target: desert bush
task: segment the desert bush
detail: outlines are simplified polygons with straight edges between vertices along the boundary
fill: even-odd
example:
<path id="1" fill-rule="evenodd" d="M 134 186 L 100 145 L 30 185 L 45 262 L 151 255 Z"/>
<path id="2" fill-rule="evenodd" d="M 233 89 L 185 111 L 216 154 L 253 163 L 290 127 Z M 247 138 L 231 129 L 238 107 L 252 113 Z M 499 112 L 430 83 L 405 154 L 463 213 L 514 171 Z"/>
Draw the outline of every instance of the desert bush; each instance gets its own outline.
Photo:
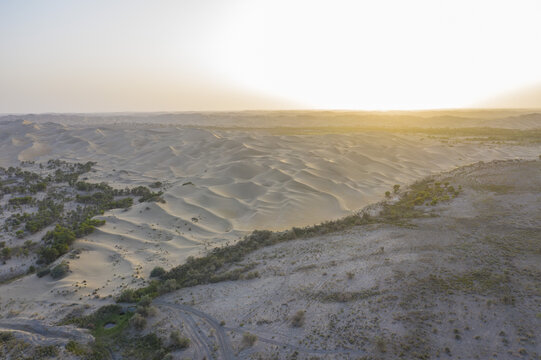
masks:
<path id="1" fill-rule="evenodd" d="M 376 348 L 379 352 L 384 353 L 386 352 L 386 343 L 384 338 L 380 336 L 378 336 L 377 338 L 376 336 L 374 343 Z"/>
<path id="2" fill-rule="evenodd" d="M 146 296 L 142 296 L 138 303 L 138 306 L 144 306 L 142 307 L 150 306 L 150 305 L 152 301 L 152 297 L 148 295 L 144 295 Z"/>
<path id="3" fill-rule="evenodd" d="M 301 327 L 304 325 L 305 319 L 305 312 L 304 310 L 300 310 L 296 312 L 291 319 L 291 323 L 293 327 Z"/>
<path id="4" fill-rule="evenodd" d="M 255 278 L 259 278 L 260 276 L 259 272 L 257 271 L 251 271 L 253 272 L 249 272 L 242 277 L 246 280 L 254 279 Z"/>
<path id="5" fill-rule="evenodd" d="M 35 201 L 33 197 L 31 196 L 25 196 L 23 197 L 18 197 L 9 199 L 8 203 L 15 206 L 18 205 L 30 205 L 34 203 Z"/>
<path id="6" fill-rule="evenodd" d="M 144 329 L 146 326 L 147 322 L 146 320 L 141 314 L 137 313 L 130 319 L 130 325 L 134 327 L 135 329 L 140 330 Z"/>
<path id="7" fill-rule="evenodd" d="M 163 184 L 159 181 L 157 181 L 149 185 L 149 187 L 154 188 L 158 188 L 162 187 Z"/>
<path id="8" fill-rule="evenodd" d="M 246 333 L 243 333 L 242 342 L 242 346 L 243 348 L 252 347 L 255 343 L 257 340 L 257 336 L 254 334 L 248 332 L 244 332 Z"/>
<path id="9" fill-rule="evenodd" d="M 43 239 L 46 245 L 43 246 L 40 250 L 40 260 L 48 264 L 52 262 L 62 255 L 68 252 L 70 245 L 75 241 L 76 237 L 75 233 L 71 230 L 65 227 L 60 225 L 56 225 L 55 229 L 47 232 Z"/>
<path id="10" fill-rule="evenodd" d="M 69 352 L 70 352 L 75 355 L 82 356 L 87 354 L 87 351 L 84 346 L 75 341 L 71 340 L 66 344 L 65 349 Z"/>
<path id="11" fill-rule="evenodd" d="M 136 302 L 139 298 L 135 290 L 133 289 L 125 289 L 127 290 L 123 290 L 117 299 L 117 302 L 124 302 L 131 303 Z"/>
<path id="12" fill-rule="evenodd" d="M 158 291 L 161 294 L 163 294 L 174 291 L 174 290 L 178 289 L 178 285 L 176 280 L 174 279 L 169 279 L 159 286 Z"/>
<path id="13" fill-rule="evenodd" d="M 49 346 L 39 346 L 34 349 L 34 351 L 33 358 L 37 359 L 44 358 L 56 357 L 60 354 L 59 350 L 56 346 L 52 345 L 47 345 Z"/>
<path id="14" fill-rule="evenodd" d="M 5 342 L 9 341 L 15 338 L 13 334 L 13 333 L 5 331 L 1 331 L 3 332 L 0 332 L 0 344 L 1 344 Z"/>
<path id="15" fill-rule="evenodd" d="M 170 333 L 170 347 L 175 350 L 180 349 L 185 349 L 189 347 L 190 343 L 190 339 L 186 337 L 183 337 L 179 331 L 175 330 Z"/>
<path id="16" fill-rule="evenodd" d="M 4 247 L 1 252 L 3 261 L 4 260 L 7 260 L 11 258 L 12 253 L 12 249 L 8 247 Z"/>
<path id="17" fill-rule="evenodd" d="M 94 231 L 96 226 L 97 227 L 101 226 L 105 224 L 105 220 L 91 219 L 87 219 L 80 223 L 81 224 L 76 225 L 75 232 L 76 237 L 81 237 L 87 235 L 88 235 Z"/>
<path id="18" fill-rule="evenodd" d="M 36 275 L 40 278 L 49 274 L 50 272 L 50 268 L 46 267 L 44 268 L 42 268 L 37 271 Z"/>
<path id="19" fill-rule="evenodd" d="M 161 267 L 157 266 L 153 268 L 150 274 L 150 277 L 160 277 L 166 273 L 166 271 Z"/>
<path id="20" fill-rule="evenodd" d="M 144 317 L 151 317 L 156 315 L 157 311 L 156 307 L 149 305 L 145 306 L 141 306 L 139 305 L 136 310 L 137 314 L 139 314 Z"/>
<path id="21" fill-rule="evenodd" d="M 69 271 L 69 264 L 64 261 L 54 267 L 50 270 L 50 274 L 53 279 L 59 279 L 67 275 Z"/>

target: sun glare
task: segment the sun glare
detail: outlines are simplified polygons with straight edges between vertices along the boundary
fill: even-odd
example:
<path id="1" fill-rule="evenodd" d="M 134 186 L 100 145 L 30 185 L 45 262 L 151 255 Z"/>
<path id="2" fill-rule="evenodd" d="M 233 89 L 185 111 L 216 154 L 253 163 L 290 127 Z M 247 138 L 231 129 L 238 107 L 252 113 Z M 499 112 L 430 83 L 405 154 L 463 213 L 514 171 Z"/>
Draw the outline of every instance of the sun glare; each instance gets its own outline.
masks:
<path id="1" fill-rule="evenodd" d="M 225 77 L 255 91 L 284 97 L 313 108 L 370 109 L 414 109 L 470 106 L 502 91 L 530 85 L 541 78 L 541 72 L 537 64 L 541 61 L 541 51 L 535 46 L 536 18 L 541 6 L 536 2 L 454 1 L 450 2 L 418 1 L 339 2 L 306 1 L 265 3 L 257 1 L 243 3 L 216 38 L 220 61 L 214 64 Z"/>

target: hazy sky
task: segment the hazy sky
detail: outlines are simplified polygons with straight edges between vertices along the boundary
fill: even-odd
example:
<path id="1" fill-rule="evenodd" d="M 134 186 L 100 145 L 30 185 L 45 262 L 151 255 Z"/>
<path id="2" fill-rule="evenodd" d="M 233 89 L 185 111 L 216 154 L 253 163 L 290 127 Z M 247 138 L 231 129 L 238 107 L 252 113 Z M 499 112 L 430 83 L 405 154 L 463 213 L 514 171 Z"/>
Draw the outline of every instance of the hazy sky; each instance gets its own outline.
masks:
<path id="1" fill-rule="evenodd" d="M 0 112 L 80 112 L 275 109 L 283 108 L 394 109 L 443 108 L 483 105 L 500 106 L 541 107 L 541 26 L 541 0 L 451 0 L 384 0 L 360 1 L 274 0 L 112 1 L 1 0 L 0 5 Z"/>

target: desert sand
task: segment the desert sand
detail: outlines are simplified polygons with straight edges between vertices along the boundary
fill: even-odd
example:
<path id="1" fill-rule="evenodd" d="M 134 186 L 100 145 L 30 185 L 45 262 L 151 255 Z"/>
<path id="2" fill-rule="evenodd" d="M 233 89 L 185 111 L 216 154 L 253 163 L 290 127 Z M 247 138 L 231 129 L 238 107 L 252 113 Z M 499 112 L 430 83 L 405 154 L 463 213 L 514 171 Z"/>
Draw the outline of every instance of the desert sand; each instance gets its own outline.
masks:
<path id="1" fill-rule="evenodd" d="M 320 124 L 309 120 L 295 121 L 302 115 L 294 114 L 277 120 L 278 126 L 289 125 L 287 132 L 272 126 L 272 115 L 259 115 L 267 122 L 254 122 L 247 113 L 232 129 L 232 115 L 200 115 L 189 121 L 148 121 L 148 116 L 137 122 L 133 116 L 102 116 L 100 122 L 91 116 L 8 116 L 0 121 L 0 166 L 7 167 L 26 161 L 41 162 L 53 158 L 76 162 L 97 161 L 96 171 L 88 174 L 88 182 L 106 181 L 120 188 L 161 181 L 165 184 L 165 203 L 138 203 L 126 211 L 110 211 L 101 216 L 108 222 L 94 233 L 76 241 L 75 248 L 79 254 L 68 259 L 72 273 L 59 281 L 28 275 L 0 286 L 0 312 L 4 318 L 35 319 L 50 325 L 70 308 L 70 304 L 87 304 L 90 310 L 111 302 L 124 288 L 143 286 L 148 280 L 150 270 L 156 266 L 170 268 L 183 262 L 189 256 L 199 256 L 216 246 L 233 243 L 255 229 L 283 230 L 295 226 L 304 226 L 347 215 L 384 198 L 383 194 L 395 184 L 404 186 L 423 177 L 481 161 L 516 159 L 537 159 L 541 151 L 539 143 L 527 144 L 502 141 L 468 141 L 458 138 L 445 138 L 418 133 L 391 132 L 368 128 L 345 132 L 325 131 L 303 133 L 302 126 Z M 238 329 L 237 319 L 244 317 L 254 323 L 259 314 L 252 300 L 246 300 L 253 315 L 236 314 L 243 291 L 254 292 L 254 287 L 244 289 L 235 283 L 198 289 L 190 299 L 218 318 L 219 312 L 229 312 L 227 323 Z M 541 117 L 522 113 L 506 113 L 503 117 L 479 116 L 457 122 L 473 127 L 513 123 L 515 129 L 537 129 L 541 127 Z M 365 257 L 372 250 L 371 239 L 380 236 L 392 238 L 395 230 L 376 229 L 361 241 Z M 274 279 L 267 288 L 262 278 L 253 297 L 260 299 L 279 290 Z M 353 233 L 313 241 L 339 241 L 338 249 L 358 237 Z M 456 115 L 436 114 L 439 124 L 457 126 Z M 238 293 L 230 308 L 217 306 L 216 301 Z M 379 283 L 373 270 L 362 285 Z M 403 252 L 397 260 L 418 258 L 418 254 Z M 297 266 L 290 264 L 281 270 L 286 274 L 292 274 Z M 326 249 L 324 259 L 343 256 Z M 283 322 L 266 331 L 280 334 Z M 388 127 L 408 117 L 384 121 Z M 338 121 L 339 126 L 351 125 L 351 118 Z M 306 261 L 312 263 L 315 255 L 307 250 Z M 287 303 L 288 292 L 275 297 Z M 426 117 L 420 117 L 419 124 L 429 123 Z M 303 261 L 301 254 L 290 254 L 295 258 Z M 338 343 L 330 341 L 327 346 L 332 349 Z M 271 313 L 274 324 L 279 313 Z M 303 332 L 297 339 L 307 341 Z M 189 288 L 180 297 L 188 298 Z M 266 274 L 271 270 L 262 267 L 261 272 Z M 503 121 L 513 117 L 515 122 Z M 413 235 L 399 233 L 398 237 Z M 196 120 L 204 118 L 200 126 Z M 313 286 L 324 286 L 316 281 Z"/>

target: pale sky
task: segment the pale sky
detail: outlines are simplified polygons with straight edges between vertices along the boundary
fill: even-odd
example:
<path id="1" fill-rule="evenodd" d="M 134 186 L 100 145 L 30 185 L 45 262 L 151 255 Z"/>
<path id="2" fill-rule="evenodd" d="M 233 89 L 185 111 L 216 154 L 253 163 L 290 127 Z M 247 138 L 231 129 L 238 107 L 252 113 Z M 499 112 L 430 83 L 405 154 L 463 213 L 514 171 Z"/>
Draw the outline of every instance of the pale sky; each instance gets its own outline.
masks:
<path id="1" fill-rule="evenodd" d="M 377 110 L 443 108 L 486 106 L 503 107 L 541 107 L 541 0 L 454 0 L 450 1 L 428 0 L 319 1 L 315 0 L 198 0 L 154 1 L 1 0 L 0 5 L 0 113 L 229 110 L 260 109 L 344 109 Z"/>

